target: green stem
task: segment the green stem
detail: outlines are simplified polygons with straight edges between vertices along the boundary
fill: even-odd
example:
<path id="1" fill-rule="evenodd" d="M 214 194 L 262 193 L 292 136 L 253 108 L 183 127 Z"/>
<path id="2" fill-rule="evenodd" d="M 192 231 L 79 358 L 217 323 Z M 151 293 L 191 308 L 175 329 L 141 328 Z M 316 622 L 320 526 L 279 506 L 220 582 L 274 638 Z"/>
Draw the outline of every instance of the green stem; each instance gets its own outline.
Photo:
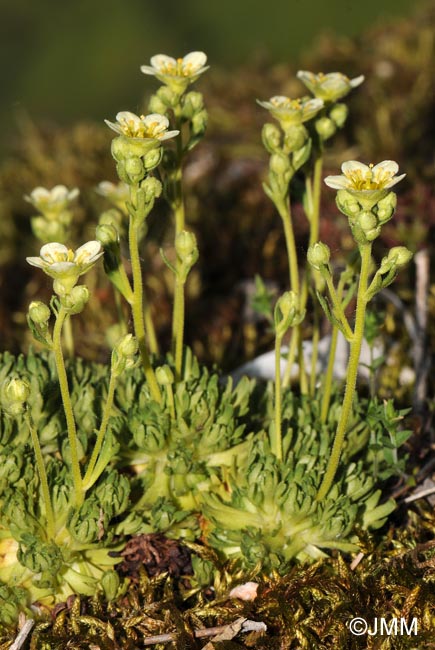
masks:
<path id="1" fill-rule="evenodd" d="M 291 378 L 291 373 L 298 345 L 299 331 L 299 327 L 292 329 L 292 334 L 290 343 L 284 375 L 282 384 L 283 388 L 287 388 L 290 384 Z"/>
<path id="2" fill-rule="evenodd" d="M 311 396 L 314 396 L 316 383 L 317 373 L 318 350 L 318 346 L 320 337 L 320 323 L 318 307 L 317 301 L 314 305 L 314 321 L 313 326 L 312 347 L 311 364 L 310 385 L 310 389 L 309 391 Z"/>
<path id="3" fill-rule="evenodd" d="M 337 326 L 333 326 L 332 330 L 327 369 L 325 376 L 325 381 L 323 387 L 323 393 L 321 407 L 321 422 L 326 424 L 330 402 L 332 389 L 333 375 L 336 353 L 339 330 Z M 338 300 L 341 304 L 345 283 L 344 275 L 343 273 L 338 283 L 337 294 Z"/>
<path id="4" fill-rule="evenodd" d="M 354 336 L 342 306 L 341 300 L 338 296 L 335 290 L 330 273 L 326 273 L 325 276 L 326 282 L 334 308 L 336 318 L 339 320 L 343 327 L 345 336 L 348 341 L 351 342 Z"/>
<path id="5" fill-rule="evenodd" d="M 177 166 L 175 174 L 175 206 L 174 206 L 176 230 L 176 237 L 185 227 L 185 209 L 183 192 L 182 181 L 183 148 L 182 133 L 181 106 L 179 103 L 174 110 L 176 124 L 175 128 L 179 130 L 179 134 L 176 138 L 176 144 Z"/>
<path id="6" fill-rule="evenodd" d="M 45 512 L 47 524 L 47 537 L 49 541 L 55 538 L 55 522 L 45 466 L 39 440 L 38 436 L 31 420 L 30 415 L 26 411 L 25 419 L 30 431 L 32 442 L 34 449 L 39 477 L 40 478 L 42 495 L 45 507 Z"/>
<path id="7" fill-rule="evenodd" d="M 283 456 L 282 445 L 281 414 L 282 408 L 282 404 L 281 400 L 282 396 L 281 383 L 281 351 L 282 337 L 276 337 L 275 342 L 275 421 L 274 434 L 272 442 L 272 452 L 276 455 L 277 459 L 281 461 Z"/>
<path id="8" fill-rule="evenodd" d="M 53 350 L 58 377 L 61 394 L 66 421 L 71 458 L 71 462 L 76 506 L 79 507 L 83 502 L 83 489 L 78 454 L 77 435 L 73 409 L 70 396 L 66 371 L 62 351 L 61 336 L 63 323 L 68 314 L 62 305 L 57 315 L 53 331 Z"/>
<path id="9" fill-rule="evenodd" d="M 327 370 L 325 375 L 325 379 L 321 407 L 321 422 L 326 423 L 330 402 L 332 389 L 333 375 L 337 344 L 339 330 L 337 326 L 333 326 L 331 337 L 330 349 L 329 354 Z"/>
<path id="10" fill-rule="evenodd" d="M 74 341 L 72 328 L 72 324 L 70 316 L 67 316 L 65 319 L 63 331 L 63 339 L 67 356 L 69 358 L 74 358 Z"/>
<path id="11" fill-rule="evenodd" d="M 105 436 L 113 405 L 115 391 L 117 379 L 117 375 L 111 372 L 107 396 L 104 408 L 102 420 L 95 444 L 88 467 L 83 480 L 84 484 L 84 489 L 88 489 L 89 485 L 88 484 L 92 476 Z"/>
<path id="12" fill-rule="evenodd" d="M 149 347 L 151 354 L 158 355 L 159 353 L 159 347 L 158 343 L 155 329 L 150 307 L 148 302 L 149 301 L 145 300 L 144 311 L 144 318 L 146 331 L 148 338 Z"/>
<path id="13" fill-rule="evenodd" d="M 173 332 L 173 348 L 175 359 L 175 368 L 176 380 L 179 381 L 182 373 L 182 357 L 183 349 L 184 329 L 185 307 L 184 287 L 185 283 L 176 276 L 174 296 Z"/>
<path id="14" fill-rule="evenodd" d="M 320 502 L 326 497 L 333 483 L 340 457 L 354 397 L 359 361 L 364 332 L 365 315 L 367 303 L 367 291 L 371 258 L 371 244 L 366 244 L 360 247 L 361 257 L 361 269 L 358 290 L 355 323 L 347 372 L 345 392 L 341 413 L 328 466 L 316 498 Z"/>
<path id="15" fill-rule="evenodd" d="M 149 387 L 152 398 L 159 403 L 161 402 L 161 394 L 150 360 L 147 349 L 144 319 L 143 300 L 143 288 L 138 241 L 138 227 L 132 216 L 130 216 L 129 231 L 129 244 L 133 281 L 133 294 L 132 311 L 135 334 L 137 338 L 143 366 L 145 374 Z M 135 205 L 133 201 L 134 194 L 132 186 L 132 203 Z"/>
<path id="16" fill-rule="evenodd" d="M 317 242 L 319 238 L 319 222 L 320 208 L 321 188 L 323 160 L 322 152 L 315 158 L 314 168 L 313 191 L 312 210 L 310 224 L 310 231 L 309 246 Z"/>
<path id="17" fill-rule="evenodd" d="M 301 334 L 301 326 L 298 324 L 297 329 L 299 330 L 298 335 L 298 355 L 299 373 L 299 377 L 300 391 L 302 395 L 308 395 L 308 383 L 306 371 L 305 366 L 305 361 L 303 351 L 303 342 Z"/>
<path id="18" fill-rule="evenodd" d="M 299 295 L 299 276 L 297 256 L 295 240 L 292 222 L 291 213 L 290 201 L 279 200 L 279 201 L 274 202 L 281 217 L 283 224 L 286 243 L 289 267 L 289 275 L 290 287 L 295 293 Z"/>
<path id="19" fill-rule="evenodd" d="M 115 305 L 118 317 L 119 324 L 122 335 L 127 335 L 128 330 L 123 310 L 122 305 L 120 292 L 113 287 L 115 301 Z"/>

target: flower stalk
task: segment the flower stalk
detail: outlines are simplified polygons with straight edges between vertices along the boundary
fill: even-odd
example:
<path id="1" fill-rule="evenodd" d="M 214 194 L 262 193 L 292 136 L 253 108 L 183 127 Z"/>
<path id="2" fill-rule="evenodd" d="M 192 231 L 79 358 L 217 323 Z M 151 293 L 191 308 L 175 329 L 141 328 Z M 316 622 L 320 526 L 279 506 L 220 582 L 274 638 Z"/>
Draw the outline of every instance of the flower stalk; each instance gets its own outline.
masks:
<path id="1" fill-rule="evenodd" d="M 372 244 L 366 244 L 360 248 L 361 258 L 361 268 L 358 289 L 355 322 L 346 379 L 346 385 L 342 409 L 327 469 L 317 495 L 317 500 L 322 501 L 328 493 L 333 483 L 337 469 L 352 407 L 356 384 L 361 348 L 364 332 L 364 326 L 367 303 L 367 294 Z"/>
<path id="2" fill-rule="evenodd" d="M 53 332 L 53 351 L 61 394 L 62 401 L 67 425 L 67 429 L 71 460 L 71 467 L 74 487 L 75 503 L 76 507 L 80 507 L 83 502 L 84 496 L 83 486 L 78 453 L 77 434 L 75 421 L 62 350 L 62 344 L 61 337 L 63 324 L 68 312 L 62 305 L 57 314 Z"/>

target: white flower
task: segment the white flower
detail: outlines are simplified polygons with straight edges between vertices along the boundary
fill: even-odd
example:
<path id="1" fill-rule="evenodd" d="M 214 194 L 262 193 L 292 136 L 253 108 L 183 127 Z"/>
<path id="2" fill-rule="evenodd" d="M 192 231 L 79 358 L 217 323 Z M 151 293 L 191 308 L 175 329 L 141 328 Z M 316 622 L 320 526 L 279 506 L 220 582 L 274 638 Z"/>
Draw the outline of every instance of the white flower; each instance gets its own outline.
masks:
<path id="1" fill-rule="evenodd" d="M 142 73 L 155 76 L 163 83 L 178 91 L 184 92 L 188 85 L 196 81 L 202 73 L 210 67 L 205 65 L 207 61 L 207 57 L 205 53 L 200 51 L 189 52 L 186 56 L 177 59 L 163 54 L 157 54 L 150 59 L 151 66 L 142 65 L 141 68 Z"/>
<path id="2" fill-rule="evenodd" d="M 39 257 L 27 257 L 26 260 L 31 265 L 40 268 L 48 275 L 56 281 L 61 281 L 66 292 L 70 291 L 77 282 L 78 278 L 92 267 L 104 252 L 99 241 L 90 241 L 78 248 L 75 252 L 64 245 L 57 242 L 46 244 L 41 248 Z"/>
<path id="3" fill-rule="evenodd" d="M 33 189 L 30 195 L 25 195 L 24 199 L 31 204 L 42 213 L 50 212 L 58 214 L 66 208 L 69 203 L 79 195 L 79 190 L 76 188 L 69 190 L 65 185 L 57 185 L 50 190 L 40 186 Z"/>
<path id="4" fill-rule="evenodd" d="M 292 124 L 299 125 L 310 119 L 323 108 L 324 104 L 323 99 L 311 99 L 306 97 L 299 99 L 291 99 L 285 96 L 274 96 L 268 101 L 261 101 L 257 100 L 258 104 L 270 111 L 273 116 L 282 124 L 288 125 Z"/>
<path id="5" fill-rule="evenodd" d="M 340 190 L 344 189 L 352 193 L 364 193 L 389 189 L 405 177 L 406 173 L 396 177 L 399 167 L 395 161 L 387 160 L 374 166 L 373 164 L 367 165 L 357 161 L 348 161 L 343 163 L 341 169 L 344 174 L 335 176 L 329 176 L 325 178 L 325 182 L 329 187 Z"/>
<path id="6" fill-rule="evenodd" d="M 365 80 L 363 75 L 350 79 L 342 73 L 336 72 L 326 74 L 320 73 L 316 74 L 306 71 L 298 71 L 297 76 L 313 94 L 317 98 L 321 99 L 325 101 L 334 102 L 342 98 L 350 92 L 354 88 L 360 85 Z"/>
<path id="7" fill-rule="evenodd" d="M 126 204 L 130 198 L 130 194 L 129 187 L 126 183 L 122 182 L 115 184 L 109 181 L 101 181 L 96 188 L 96 192 L 107 199 L 120 210 L 125 213 L 126 209 Z"/>
<path id="8" fill-rule="evenodd" d="M 128 111 L 120 111 L 116 116 L 117 123 L 104 120 L 109 127 L 120 135 L 137 140 L 148 140 L 163 141 L 178 135 L 179 130 L 168 131 L 169 121 L 165 116 L 155 113 L 150 114 L 146 116 L 142 115 L 140 116 Z"/>

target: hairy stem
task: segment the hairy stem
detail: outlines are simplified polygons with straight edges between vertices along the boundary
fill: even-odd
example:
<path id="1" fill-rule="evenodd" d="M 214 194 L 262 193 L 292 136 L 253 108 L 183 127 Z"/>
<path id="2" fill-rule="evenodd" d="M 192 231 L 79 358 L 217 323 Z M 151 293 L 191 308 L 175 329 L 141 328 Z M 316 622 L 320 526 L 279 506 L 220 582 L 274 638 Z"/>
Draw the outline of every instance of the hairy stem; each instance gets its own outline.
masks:
<path id="1" fill-rule="evenodd" d="M 363 341 L 365 317 L 367 302 L 367 290 L 371 257 L 371 244 L 366 244 L 360 247 L 361 257 L 361 269 L 357 297 L 356 317 L 347 372 L 345 392 L 340 418 L 326 472 L 316 498 L 319 502 L 326 497 L 333 483 L 340 457 L 351 411 L 356 383 L 361 347 Z"/>
<path id="2" fill-rule="evenodd" d="M 61 339 L 63 323 L 68 314 L 62 305 L 57 315 L 53 331 L 53 350 L 63 405 L 67 426 L 68 437 L 71 457 L 71 462 L 76 506 L 79 507 L 83 502 L 83 488 L 78 455 L 77 434 L 73 410 L 63 356 Z"/>

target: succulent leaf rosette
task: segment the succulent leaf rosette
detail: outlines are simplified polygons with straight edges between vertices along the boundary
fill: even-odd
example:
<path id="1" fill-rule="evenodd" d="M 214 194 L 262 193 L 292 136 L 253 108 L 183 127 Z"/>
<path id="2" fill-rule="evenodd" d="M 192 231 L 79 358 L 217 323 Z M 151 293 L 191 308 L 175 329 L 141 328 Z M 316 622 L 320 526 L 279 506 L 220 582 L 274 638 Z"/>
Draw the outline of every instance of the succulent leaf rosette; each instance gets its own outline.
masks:
<path id="1" fill-rule="evenodd" d="M 236 462 L 242 465 L 246 458 L 248 441 L 252 436 L 246 430 L 254 383 L 246 378 L 233 388 L 230 378 L 222 385 L 217 374 L 210 374 L 205 368 L 201 368 L 189 352 L 187 363 L 190 367 L 176 387 L 168 384 L 162 409 L 154 402 L 150 402 L 143 390 L 138 391 L 139 386 L 134 371 L 118 392 L 118 404 L 132 404 L 128 410 L 128 430 L 132 432 L 133 441 L 125 448 L 123 462 L 137 468 L 136 489 L 141 496 L 133 508 L 139 512 L 149 510 L 159 497 L 177 505 L 179 510 L 199 512 L 202 498 L 207 491 L 221 489 L 221 482 L 228 468 Z M 173 389 L 175 419 L 171 414 L 169 398 Z"/>
<path id="2" fill-rule="evenodd" d="M 282 416 L 287 430 L 283 438 L 284 455 L 282 463 L 270 451 L 268 443 L 260 439 L 251 442 L 247 466 L 241 471 L 232 468 L 228 477 L 227 493 L 209 493 L 203 496 L 203 534 L 209 544 L 228 558 L 236 560 L 249 569 L 260 566 L 267 571 L 275 569 L 283 573 L 294 559 L 305 561 L 321 558 L 330 550 L 354 551 L 358 549 L 355 526 L 365 529 L 380 527 L 395 506 L 392 500 L 380 504 L 381 494 L 371 473 L 373 452 L 367 451 L 367 441 L 370 434 L 369 427 L 360 420 L 360 414 L 355 416 L 349 427 L 351 434 L 344 453 L 344 470 L 326 499 L 321 502 L 317 501 L 316 495 L 326 467 L 327 451 L 332 440 L 340 409 L 340 397 L 331 405 L 328 426 L 319 427 L 316 402 L 300 401 L 291 393 L 286 393 Z"/>
<path id="3" fill-rule="evenodd" d="M 150 61 L 151 65 L 142 65 L 141 70 L 144 74 L 154 76 L 160 81 L 179 94 L 183 93 L 189 85 L 193 83 L 199 78 L 201 74 L 207 70 L 209 66 L 206 65 L 207 57 L 205 53 L 201 51 L 193 51 L 182 57 L 176 59 L 172 57 L 162 54 L 158 54 L 152 57 Z"/>

